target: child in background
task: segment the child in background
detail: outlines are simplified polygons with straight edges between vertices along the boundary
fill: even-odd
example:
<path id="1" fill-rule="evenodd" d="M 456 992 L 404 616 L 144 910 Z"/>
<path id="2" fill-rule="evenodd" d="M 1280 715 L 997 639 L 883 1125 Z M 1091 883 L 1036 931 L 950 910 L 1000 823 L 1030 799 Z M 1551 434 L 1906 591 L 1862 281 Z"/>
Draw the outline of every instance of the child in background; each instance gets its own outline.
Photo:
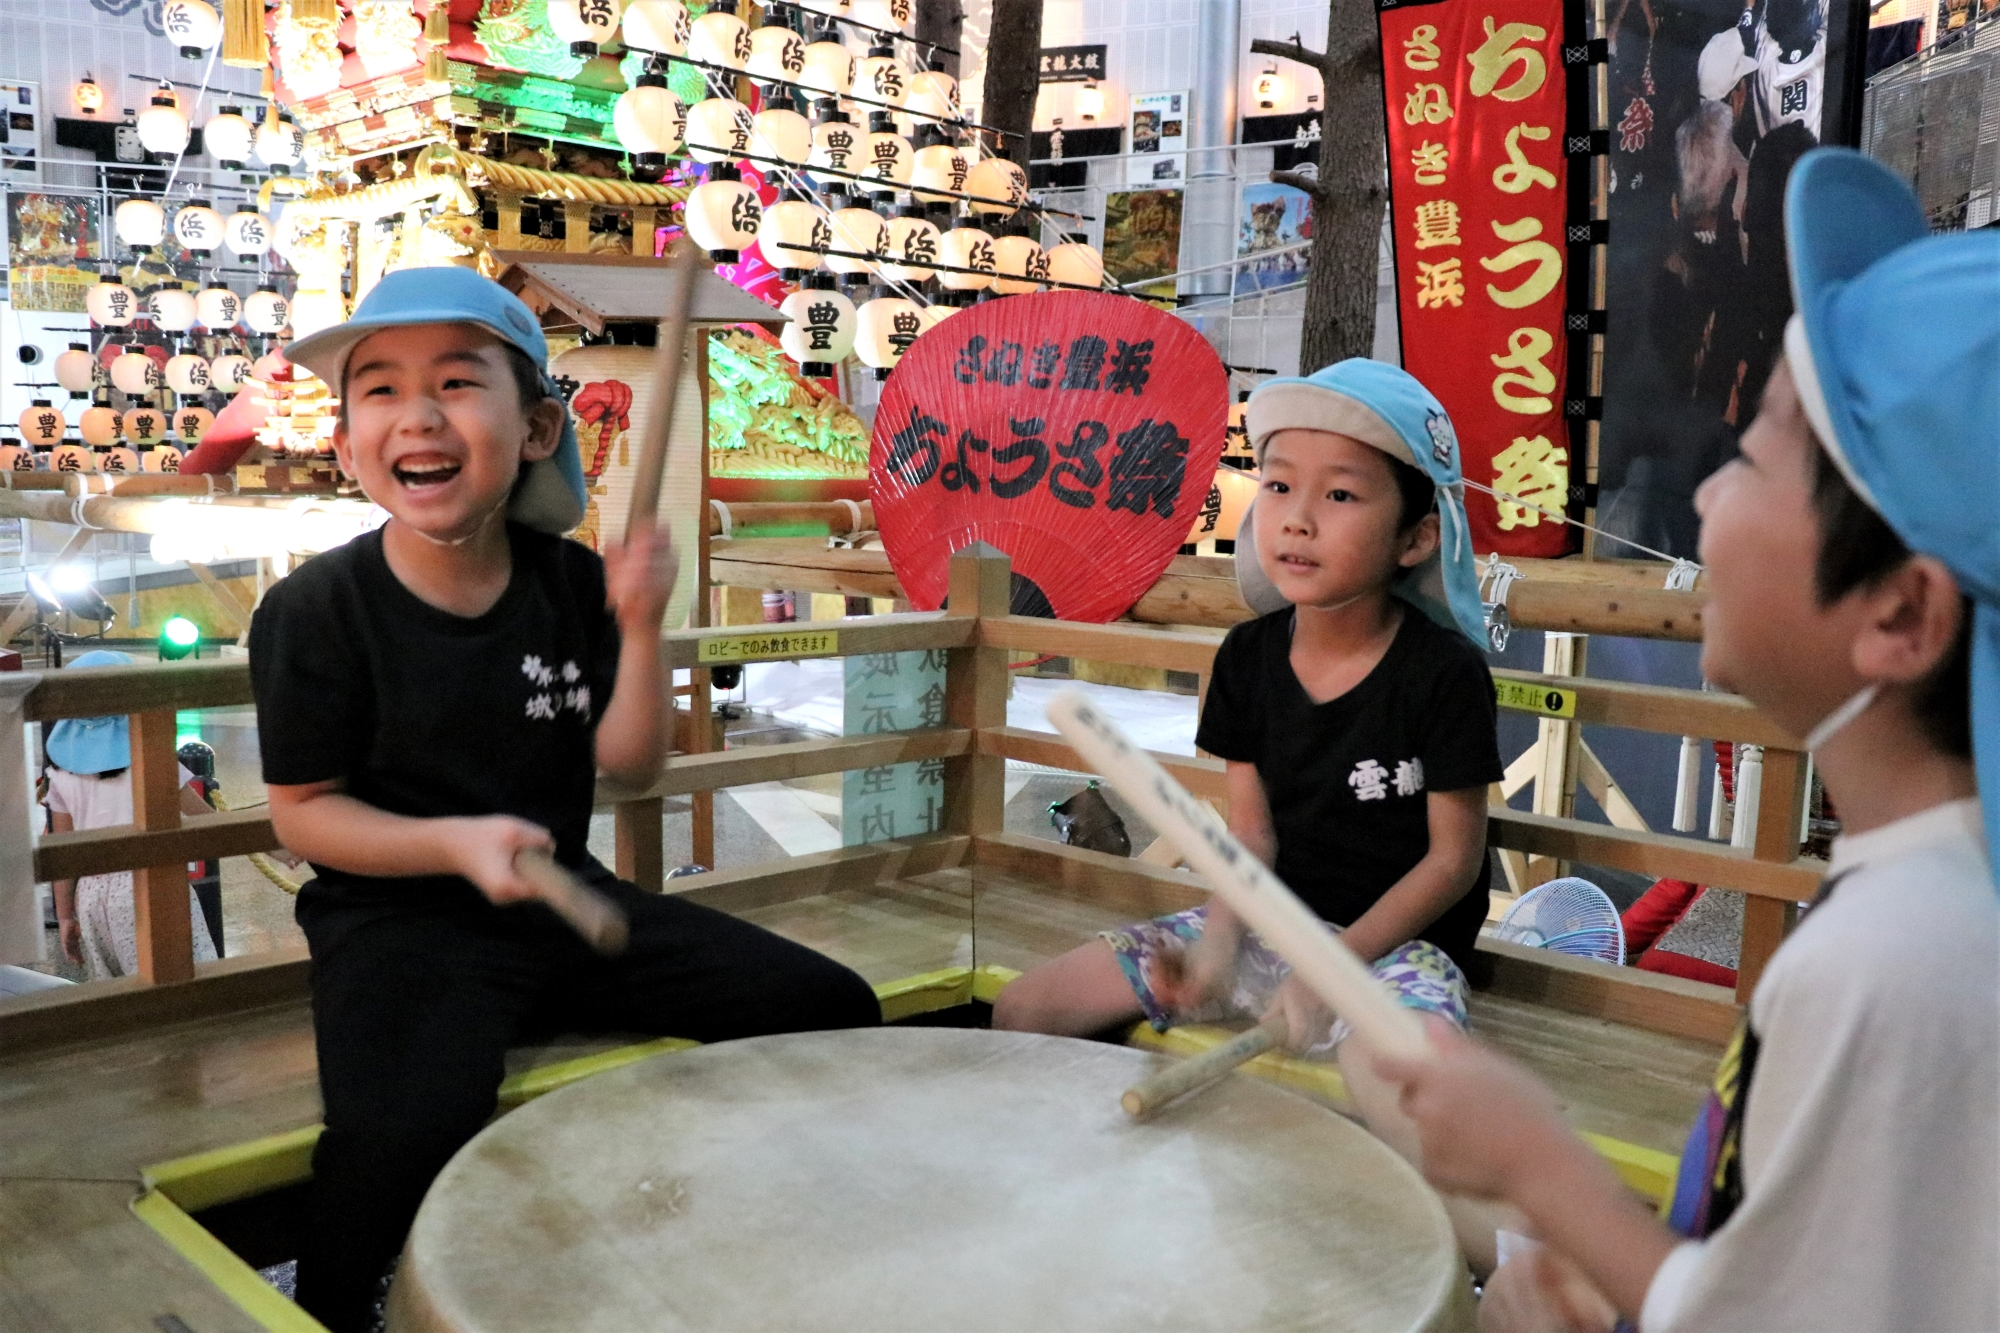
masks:
<path id="1" fill-rule="evenodd" d="M 1884 167 L 1846 149 L 1821 149 L 1803 159 L 1788 183 L 1786 230 L 1797 312 L 1741 456 L 1707 479 L 1697 496 L 1705 579 L 1703 675 L 1747 697 L 1804 741 L 1843 822 L 1818 899 L 1767 966 L 1684 1151 L 1667 1223 L 1655 1217 L 1567 1127 L 1553 1096 L 1521 1068 L 1434 1024 L 1435 1060 L 1379 1062 L 1421 1133 L 1424 1169 L 1443 1188 L 1510 1201 L 1546 1246 L 1494 1273 L 1481 1315 L 1484 1330 L 1607 1329 L 1619 1313 L 1648 1333 L 1733 1329 L 1937 1333 L 2000 1328 L 2000 919 L 1989 854 L 2000 823 L 2000 508 L 2000 233 L 1931 236 L 1916 197 Z"/>
<path id="2" fill-rule="evenodd" d="M 51 815 L 51 831 L 58 833 L 131 825 L 134 820 L 128 716 L 59 720 L 50 729 L 44 747 L 50 761 L 46 802 Z M 85 966 L 89 980 L 104 980 L 138 973 L 133 873 L 120 871 L 53 882 L 61 949 L 69 962 Z M 192 784 L 194 775 L 177 765 L 183 815 L 207 815 L 213 811 Z M 74 668 L 130 666 L 133 659 L 120 652 L 96 649 L 69 663 Z M 218 956 L 208 930 L 198 924 L 191 934 L 195 961 L 211 961 Z M 200 922 L 199 907 L 189 889 L 191 921 Z"/>
<path id="3" fill-rule="evenodd" d="M 1237 559 L 1250 606 L 1267 614 L 1232 629 L 1216 654 L 1196 744 L 1227 762 L 1228 826 L 1359 953 L 1406 1005 L 1466 1023 L 1466 975 L 1488 906 L 1487 790 L 1501 775 L 1493 684 L 1483 656 L 1484 622 L 1462 503 L 1456 438 L 1443 407 L 1413 376 L 1386 364 L 1353 358 L 1301 379 L 1275 379 L 1252 394 L 1245 417 L 1262 484 Z M 1219 898 L 1204 907 L 1113 930 L 1016 980 L 997 997 L 994 1026 L 1084 1036 L 1145 1017 L 1162 1030 L 1171 1023 L 1285 1016 L 1292 1051 L 1333 1053 L 1370 1127 L 1401 1152 L 1416 1150 L 1393 1096 L 1365 1062 L 1342 1055 L 1345 1029 Z M 1455 1217 L 1475 1267 L 1493 1264 L 1492 1214 L 1483 1208 Z"/>
<path id="4" fill-rule="evenodd" d="M 346 323 L 292 344 L 287 355 L 335 388 L 342 404 L 334 442 L 343 468 L 390 517 L 385 526 L 311 560 L 269 591 L 253 620 L 250 659 L 273 827 L 318 875 L 299 892 L 297 915 L 311 950 L 314 1021 L 325 1127 L 313 1152 L 313 1197 L 297 1273 L 299 1303 L 335 1333 L 369 1327 L 382 1278 L 437 1171 L 493 1115 L 507 1048 L 550 1029 L 675 1035 L 703 1041 L 879 1023 L 879 1003 L 862 978 L 821 955 L 726 914 L 617 881 L 585 848 L 598 771 L 641 790 L 656 779 L 667 749 L 669 709 L 658 638 L 676 567 L 666 533 L 642 525 L 602 557 L 562 536 L 583 518 L 585 492 L 572 421 L 545 364 L 547 347 L 535 316 L 513 295 L 469 269 L 433 268 L 388 273 Z M 615 900 L 630 919 L 630 946 L 618 958 L 599 958 L 544 905 L 514 867 L 517 852 L 541 848 Z"/>

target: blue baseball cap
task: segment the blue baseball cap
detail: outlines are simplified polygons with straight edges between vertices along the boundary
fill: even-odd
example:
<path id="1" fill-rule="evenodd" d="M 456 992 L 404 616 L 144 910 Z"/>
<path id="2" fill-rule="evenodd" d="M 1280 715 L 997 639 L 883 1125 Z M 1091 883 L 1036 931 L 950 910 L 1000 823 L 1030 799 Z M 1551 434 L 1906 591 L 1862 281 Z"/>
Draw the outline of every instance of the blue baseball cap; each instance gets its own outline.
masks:
<path id="1" fill-rule="evenodd" d="M 1851 149 L 1821 148 L 1803 157 L 1788 178 L 1785 225 L 1796 311 L 1784 333 L 1785 350 L 1805 413 L 1821 444 L 1856 492 L 1912 550 L 1942 561 L 1974 604 L 1971 648 L 1972 734 L 1990 853 L 2000 832 L 2000 233 L 1992 230 L 1933 236 L 1912 190 L 1884 166 Z"/>
<path id="2" fill-rule="evenodd" d="M 1446 628 L 1457 628 L 1484 649 L 1488 640 L 1463 495 L 1460 454 L 1454 429 L 1443 406 L 1415 377 L 1398 367 L 1369 359 L 1350 357 L 1306 376 L 1272 379 L 1252 393 L 1246 408 L 1245 428 L 1260 466 L 1268 438 L 1280 430 L 1298 428 L 1331 432 L 1357 439 L 1427 474 L 1434 484 L 1441 527 L 1439 549 L 1427 561 L 1398 575 L 1392 589 Z M 1254 502 L 1239 525 L 1235 562 L 1239 588 L 1247 605 L 1261 616 L 1289 605 L 1265 575 L 1254 544 Z"/>
<path id="3" fill-rule="evenodd" d="M 284 354 L 339 392 L 350 355 L 358 343 L 381 329 L 431 323 L 471 323 L 487 330 L 540 366 L 543 393 L 564 405 L 564 423 L 558 448 L 550 458 L 529 465 L 508 506 L 509 518 L 555 536 L 570 532 L 584 519 L 586 491 L 573 421 L 561 392 L 547 370 L 548 347 L 537 318 L 516 296 L 471 268 L 429 267 L 388 272 L 368 293 L 347 321 L 286 346 Z"/>
<path id="4" fill-rule="evenodd" d="M 72 773 L 91 775 L 125 768 L 130 766 L 129 718 L 123 715 L 88 718 L 68 718 L 57 721 L 49 730 L 45 740 L 45 749 L 51 762 Z M 96 650 L 81 655 L 69 663 L 70 668 L 129 666 L 134 660 L 124 653 L 107 650 Z"/>

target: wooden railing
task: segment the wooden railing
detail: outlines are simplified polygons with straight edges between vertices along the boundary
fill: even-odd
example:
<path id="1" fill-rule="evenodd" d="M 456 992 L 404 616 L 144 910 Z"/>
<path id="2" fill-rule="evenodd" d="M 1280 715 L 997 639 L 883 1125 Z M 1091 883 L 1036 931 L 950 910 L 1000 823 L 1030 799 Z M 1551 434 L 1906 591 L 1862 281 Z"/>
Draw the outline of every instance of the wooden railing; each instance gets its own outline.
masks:
<path id="1" fill-rule="evenodd" d="M 600 781 L 596 800 L 617 813 L 617 871 L 645 889 L 663 889 L 663 800 L 727 787 L 932 758 L 945 759 L 943 817 L 937 833 L 675 881 L 676 890 L 728 911 L 970 861 L 1035 874 L 1075 890 L 1142 904 L 1182 902 L 1199 889 L 1188 877 L 1004 833 L 1004 767 L 1008 758 L 1073 769 L 1078 759 L 1059 735 L 1006 725 L 1010 657 L 1026 651 L 1190 672 L 1207 679 L 1217 645 L 1212 637 L 1122 625 L 1085 625 L 1008 615 L 1009 561 L 990 547 L 975 547 L 952 558 L 949 611 L 672 633 L 662 639 L 665 665 L 699 672 L 722 662 L 936 650 L 947 656 L 945 725 L 935 729 L 676 755 L 644 791 Z M 63 671 L 46 677 L 25 699 L 26 720 L 131 714 L 135 824 L 43 837 L 34 856 L 38 880 L 134 869 L 142 983 L 174 983 L 194 979 L 185 863 L 275 849 L 279 845 L 265 812 L 245 809 L 182 823 L 176 794 L 175 712 L 252 702 L 247 663 L 225 662 Z M 1589 821 L 1495 809 L 1489 837 L 1499 848 L 1699 882 L 1746 895 L 1740 999 L 1784 934 L 1792 905 L 1811 896 L 1825 867 L 1798 854 L 1806 778 L 1798 743 L 1743 700 L 1726 695 L 1572 677 L 1496 671 L 1496 675 L 1570 693 L 1575 721 L 1764 745 L 1763 794 L 1751 847 L 1737 849 L 1694 837 L 1622 829 Z M 1649 987 L 1699 1018 L 1672 1017 L 1654 1024 L 1716 1037 L 1725 990 L 1657 979 L 1633 969 L 1584 967 L 1498 948 L 1497 954 L 1560 974 L 1548 995 L 1590 994 L 1592 1011 L 1646 1020 L 1646 1012 L 1616 998 L 1620 986 Z M 1167 768 L 1199 795 L 1226 801 L 1220 760 L 1160 755 Z M 55 1006 L 93 994 L 89 985 L 0 1003 L 0 1027 L 12 1005 Z M 226 960 L 202 966 L 217 973 L 245 965 Z"/>

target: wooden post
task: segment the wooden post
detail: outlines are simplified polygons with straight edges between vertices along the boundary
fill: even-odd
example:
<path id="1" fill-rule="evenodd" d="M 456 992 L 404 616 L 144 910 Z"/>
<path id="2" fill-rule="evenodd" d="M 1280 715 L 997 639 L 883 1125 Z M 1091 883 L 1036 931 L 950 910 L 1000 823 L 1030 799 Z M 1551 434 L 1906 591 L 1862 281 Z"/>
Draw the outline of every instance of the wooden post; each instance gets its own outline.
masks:
<path id="1" fill-rule="evenodd" d="M 1544 718 L 1538 723 L 1541 767 L 1536 777 L 1532 811 L 1566 818 L 1575 817 L 1575 788 L 1580 774 L 1581 726 L 1567 720 Z M 1546 635 L 1543 670 L 1551 674 L 1583 676 L 1587 659 L 1588 637 L 1580 634 L 1550 632 Z M 1531 858 L 1527 882 L 1531 887 L 1568 873 L 1567 863 L 1550 858 Z"/>
<path id="2" fill-rule="evenodd" d="M 589 200 L 564 200 L 565 222 L 565 254 L 587 254 L 591 253 L 590 228 L 593 206 Z"/>
<path id="3" fill-rule="evenodd" d="M 663 837 L 664 799 L 651 798 L 621 803 L 615 807 L 615 846 L 616 872 L 619 877 L 648 892 L 663 892 L 665 867 Z"/>
<path id="4" fill-rule="evenodd" d="M 182 861 L 137 870 L 132 874 L 139 975 L 152 984 L 193 979 L 192 921 L 186 863 Z M 130 716 L 131 779 L 134 801 L 134 824 L 143 831 L 171 830 L 180 827 L 178 760 L 175 747 L 177 717 L 172 707 Z"/>
<path id="5" fill-rule="evenodd" d="M 1751 854 L 1759 861 L 1790 862 L 1800 854 L 1800 832 L 1807 793 L 1807 758 L 1802 752 L 1767 748 L 1763 753 L 1761 790 L 1756 811 L 1756 825 Z M 1738 1004 L 1747 1004 L 1766 965 L 1797 919 L 1797 905 L 1769 897 L 1746 895 L 1736 994 Z"/>
<path id="6" fill-rule="evenodd" d="M 657 207 L 649 205 L 638 205 L 633 208 L 631 213 L 633 228 L 632 252 L 635 256 L 651 259 L 656 258 Z"/>
<path id="7" fill-rule="evenodd" d="M 697 565 L 695 590 L 690 613 L 690 626 L 710 626 L 711 549 L 708 531 L 709 503 L 709 458 L 708 437 L 709 399 L 709 330 L 700 329 L 695 339 L 696 383 L 700 394 L 702 427 L 700 512 L 696 536 Z M 693 740 L 690 753 L 707 753 L 715 749 L 710 669 L 697 667 L 690 670 L 692 689 L 690 704 Z M 691 831 L 691 858 L 694 863 L 715 869 L 714 790 L 694 792 L 690 799 Z"/>
<path id="8" fill-rule="evenodd" d="M 947 667 L 945 715 L 951 724 L 973 730 L 1005 726 L 1009 675 L 1008 653 L 1006 649 L 974 647 L 950 651 Z M 1005 799 L 1005 759 L 974 753 L 946 760 L 943 830 L 977 836 L 1003 831 Z M 1005 616 L 1009 613 L 1011 563 L 1006 554 L 981 541 L 954 553 L 949 566 L 949 617 Z"/>

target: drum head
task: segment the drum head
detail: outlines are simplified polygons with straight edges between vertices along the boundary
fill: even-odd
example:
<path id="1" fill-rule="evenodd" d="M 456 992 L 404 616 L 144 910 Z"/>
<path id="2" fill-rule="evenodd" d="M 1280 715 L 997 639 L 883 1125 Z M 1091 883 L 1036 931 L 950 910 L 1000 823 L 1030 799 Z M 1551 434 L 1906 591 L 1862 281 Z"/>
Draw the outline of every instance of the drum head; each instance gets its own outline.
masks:
<path id="1" fill-rule="evenodd" d="M 1469 1326 L 1469 1285 L 1440 1202 L 1406 1164 L 1357 1126 L 1302 1098 L 1249 1078 L 1232 1078 L 1138 1125 L 1118 1109 L 1122 1090 L 1167 1062 L 1127 1048 L 1061 1038 L 950 1029 L 883 1029 L 766 1037 L 662 1056 L 593 1077 L 507 1114 L 467 1145 L 441 1173 L 418 1214 L 391 1300 L 391 1328 L 406 1333 L 639 1333 L 643 1330 L 806 1330 L 1443 1329 Z"/>

